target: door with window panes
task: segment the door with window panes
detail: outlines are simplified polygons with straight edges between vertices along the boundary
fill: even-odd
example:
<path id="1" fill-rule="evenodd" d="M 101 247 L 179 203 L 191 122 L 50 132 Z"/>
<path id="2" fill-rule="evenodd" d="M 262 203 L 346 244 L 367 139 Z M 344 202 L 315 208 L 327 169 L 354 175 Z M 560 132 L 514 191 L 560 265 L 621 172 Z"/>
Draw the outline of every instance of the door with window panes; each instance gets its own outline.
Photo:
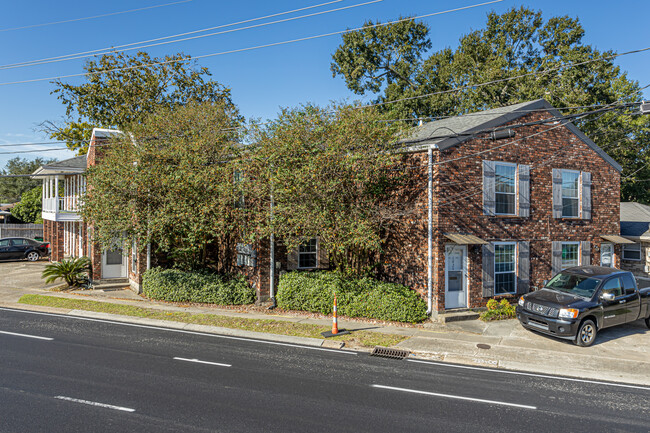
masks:
<path id="1" fill-rule="evenodd" d="M 449 309 L 454 308 L 467 308 L 467 286 L 466 279 L 467 271 L 467 246 L 454 244 L 445 246 L 445 308 Z"/>

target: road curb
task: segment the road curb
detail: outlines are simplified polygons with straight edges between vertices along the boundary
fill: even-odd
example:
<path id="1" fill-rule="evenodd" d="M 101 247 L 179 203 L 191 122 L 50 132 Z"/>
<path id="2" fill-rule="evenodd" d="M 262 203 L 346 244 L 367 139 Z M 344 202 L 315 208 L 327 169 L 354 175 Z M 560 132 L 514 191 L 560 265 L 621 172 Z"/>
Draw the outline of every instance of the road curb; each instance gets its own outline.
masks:
<path id="1" fill-rule="evenodd" d="M 10 308 L 18 310 L 34 311 L 57 314 L 76 317 L 87 318 L 142 325 L 204 333 L 259 340 L 263 340 L 314 347 L 322 347 L 325 340 L 316 338 L 292 336 L 220 327 L 164 320 L 143 318 L 82 310 L 74 310 L 52 307 L 46 307 L 21 304 L 0 303 L 0 307 Z"/>

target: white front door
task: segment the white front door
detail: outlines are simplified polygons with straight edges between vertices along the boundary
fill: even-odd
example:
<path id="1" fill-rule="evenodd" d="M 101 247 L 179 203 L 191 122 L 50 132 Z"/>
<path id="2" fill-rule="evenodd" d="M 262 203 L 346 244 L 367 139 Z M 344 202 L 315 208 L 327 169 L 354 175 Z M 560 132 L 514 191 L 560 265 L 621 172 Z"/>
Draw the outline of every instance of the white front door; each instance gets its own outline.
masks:
<path id="1" fill-rule="evenodd" d="M 467 308 L 467 247 L 464 245 L 451 244 L 445 246 L 445 308 L 449 309 L 454 308 Z"/>
<path id="2" fill-rule="evenodd" d="M 614 267 L 614 262 L 613 260 L 614 256 L 614 248 L 613 244 L 609 243 L 601 243 L 601 252 L 600 265 L 604 267 Z"/>
<path id="3" fill-rule="evenodd" d="M 127 260 L 122 249 L 115 247 L 113 249 L 107 250 L 102 254 L 102 279 L 121 278 L 125 278 L 127 269 Z"/>

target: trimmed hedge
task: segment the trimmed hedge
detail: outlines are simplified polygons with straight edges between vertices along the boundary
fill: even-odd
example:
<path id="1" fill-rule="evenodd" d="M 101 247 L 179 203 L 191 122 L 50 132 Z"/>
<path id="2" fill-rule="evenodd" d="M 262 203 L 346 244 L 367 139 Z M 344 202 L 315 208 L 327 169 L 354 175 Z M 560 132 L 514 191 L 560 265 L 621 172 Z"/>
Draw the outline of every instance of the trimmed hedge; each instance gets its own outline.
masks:
<path id="1" fill-rule="evenodd" d="M 334 292 L 337 296 L 337 312 L 348 317 L 361 317 L 415 323 L 420 322 L 427 318 L 426 311 L 426 304 L 415 291 L 404 286 L 396 284 L 382 282 L 370 278 L 350 279 L 336 272 L 320 271 L 322 272 L 291 272 L 281 275 L 276 298 L 278 307 L 286 309 L 299 310 L 328 314 L 332 312 Z"/>
<path id="2" fill-rule="evenodd" d="M 184 302 L 207 303 L 225 305 L 233 305 L 250 304 L 254 302 L 256 297 L 255 290 L 248 285 L 243 276 L 229 279 L 219 275 L 202 272 L 188 272 L 172 269 L 152 268 L 143 274 L 143 293 L 148 297 L 153 299 L 176 302 Z"/>

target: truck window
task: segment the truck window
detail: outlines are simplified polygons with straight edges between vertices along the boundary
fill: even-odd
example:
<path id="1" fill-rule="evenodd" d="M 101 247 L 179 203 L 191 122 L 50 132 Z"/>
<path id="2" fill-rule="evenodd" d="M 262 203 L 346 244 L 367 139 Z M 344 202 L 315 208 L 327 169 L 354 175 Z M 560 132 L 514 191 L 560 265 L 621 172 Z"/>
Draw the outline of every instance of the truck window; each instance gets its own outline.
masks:
<path id="1" fill-rule="evenodd" d="M 621 276 L 621 277 L 623 284 L 625 294 L 627 295 L 635 293 L 635 289 L 636 285 L 633 276 L 630 274 L 625 274 Z"/>
<path id="2" fill-rule="evenodd" d="M 605 282 L 604 287 L 603 285 L 602 293 L 613 293 L 617 298 L 623 294 L 620 278 L 616 277 Z"/>

